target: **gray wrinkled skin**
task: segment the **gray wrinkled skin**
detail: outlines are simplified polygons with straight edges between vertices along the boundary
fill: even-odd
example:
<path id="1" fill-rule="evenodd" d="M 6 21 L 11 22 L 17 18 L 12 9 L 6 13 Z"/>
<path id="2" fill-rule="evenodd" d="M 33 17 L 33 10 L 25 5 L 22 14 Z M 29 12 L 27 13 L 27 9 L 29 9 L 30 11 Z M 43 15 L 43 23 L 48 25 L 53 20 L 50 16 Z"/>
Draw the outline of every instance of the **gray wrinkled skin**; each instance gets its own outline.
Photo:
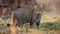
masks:
<path id="1" fill-rule="evenodd" d="M 28 8 L 19 8 L 15 10 L 14 9 L 14 14 L 13 19 L 15 20 L 16 18 L 17 22 L 16 25 L 21 26 L 25 23 L 30 23 L 31 28 L 36 21 L 36 24 L 39 28 L 40 21 L 40 17 L 41 15 L 40 14 L 36 14 L 34 13 L 34 9 Z"/>

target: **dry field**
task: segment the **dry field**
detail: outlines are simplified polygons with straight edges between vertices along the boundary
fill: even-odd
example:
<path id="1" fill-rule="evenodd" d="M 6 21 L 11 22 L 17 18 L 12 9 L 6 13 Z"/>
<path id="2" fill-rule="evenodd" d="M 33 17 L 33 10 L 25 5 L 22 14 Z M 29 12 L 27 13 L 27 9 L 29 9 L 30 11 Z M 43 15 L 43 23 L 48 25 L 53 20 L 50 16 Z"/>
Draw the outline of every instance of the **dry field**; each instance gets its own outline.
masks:
<path id="1" fill-rule="evenodd" d="M 56 27 L 54 26 L 55 27 L 55 31 L 54 28 L 53 29 L 51 25 L 48 25 L 49 23 L 48 24 L 45 24 L 42 27 L 38 28 L 34 25 L 34 27 L 32 28 L 29 27 L 29 24 L 24 24 L 23 28 L 20 27 L 17 27 L 17 26 L 9 26 L 7 24 L 10 24 L 10 19 L 3 21 L 0 22 L 0 34 L 60 34 L 60 29 L 59 30 L 57 30 L 58 28 L 56 28 L 57 26 L 60 27 L 60 25 L 56 24 Z M 51 30 L 49 30 L 49 27 Z M 45 29 L 44 27 L 46 27 Z M 54 24 L 53 24 L 54 25 Z"/>

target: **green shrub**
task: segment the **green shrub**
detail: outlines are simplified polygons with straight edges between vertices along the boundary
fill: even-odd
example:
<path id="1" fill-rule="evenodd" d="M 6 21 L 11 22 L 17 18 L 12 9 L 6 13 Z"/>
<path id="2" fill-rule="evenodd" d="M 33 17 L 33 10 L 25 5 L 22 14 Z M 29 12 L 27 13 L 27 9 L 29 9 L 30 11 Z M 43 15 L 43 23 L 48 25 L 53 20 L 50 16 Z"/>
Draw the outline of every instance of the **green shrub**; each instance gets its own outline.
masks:
<path id="1" fill-rule="evenodd" d="M 41 29 L 44 30 L 60 30 L 60 23 L 56 22 L 54 23 L 42 23 L 41 25 Z"/>

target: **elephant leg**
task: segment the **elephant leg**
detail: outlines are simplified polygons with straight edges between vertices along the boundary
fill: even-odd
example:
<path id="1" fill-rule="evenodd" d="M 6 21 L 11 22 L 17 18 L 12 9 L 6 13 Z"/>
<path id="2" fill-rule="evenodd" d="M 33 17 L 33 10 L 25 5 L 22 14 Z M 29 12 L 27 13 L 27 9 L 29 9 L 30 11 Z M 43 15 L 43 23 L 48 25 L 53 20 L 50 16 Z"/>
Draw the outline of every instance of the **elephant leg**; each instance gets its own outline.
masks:
<path id="1" fill-rule="evenodd" d="M 36 25 L 39 29 L 40 22 L 39 20 L 37 23 L 36 21 Z"/>
<path id="2" fill-rule="evenodd" d="M 35 19 L 36 25 L 39 29 L 39 27 L 41 19 L 41 14 L 37 14 L 36 17 L 36 21 Z"/>
<path id="3" fill-rule="evenodd" d="M 33 26 L 33 23 L 30 23 L 30 28 L 34 27 Z"/>
<path id="4" fill-rule="evenodd" d="M 33 22 L 32 18 L 30 21 L 30 28 L 32 28 L 34 23 Z"/>

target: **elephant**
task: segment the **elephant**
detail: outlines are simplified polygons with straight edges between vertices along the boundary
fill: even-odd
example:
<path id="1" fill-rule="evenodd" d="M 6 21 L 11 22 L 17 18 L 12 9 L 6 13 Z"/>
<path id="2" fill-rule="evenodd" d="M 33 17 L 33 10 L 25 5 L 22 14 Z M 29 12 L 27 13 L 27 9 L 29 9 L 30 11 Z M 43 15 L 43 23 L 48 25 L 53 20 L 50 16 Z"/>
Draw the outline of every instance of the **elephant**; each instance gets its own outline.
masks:
<path id="1" fill-rule="evenodd" d="M 22 26 L 26 23 L 30 23 L 30 27 L 33 27 L 34 23 L 35 23 L 37 27 L 39 27 L 41 19 L 41 14 L 40 13 L 36 13 L 33 8 L 25 7 L 21 8 L 18 8 L 12 12 L 13 14 L 13 18 L 12 16 L 13 20 L 13 24 L 15 24 L 17 26 Z"/>

